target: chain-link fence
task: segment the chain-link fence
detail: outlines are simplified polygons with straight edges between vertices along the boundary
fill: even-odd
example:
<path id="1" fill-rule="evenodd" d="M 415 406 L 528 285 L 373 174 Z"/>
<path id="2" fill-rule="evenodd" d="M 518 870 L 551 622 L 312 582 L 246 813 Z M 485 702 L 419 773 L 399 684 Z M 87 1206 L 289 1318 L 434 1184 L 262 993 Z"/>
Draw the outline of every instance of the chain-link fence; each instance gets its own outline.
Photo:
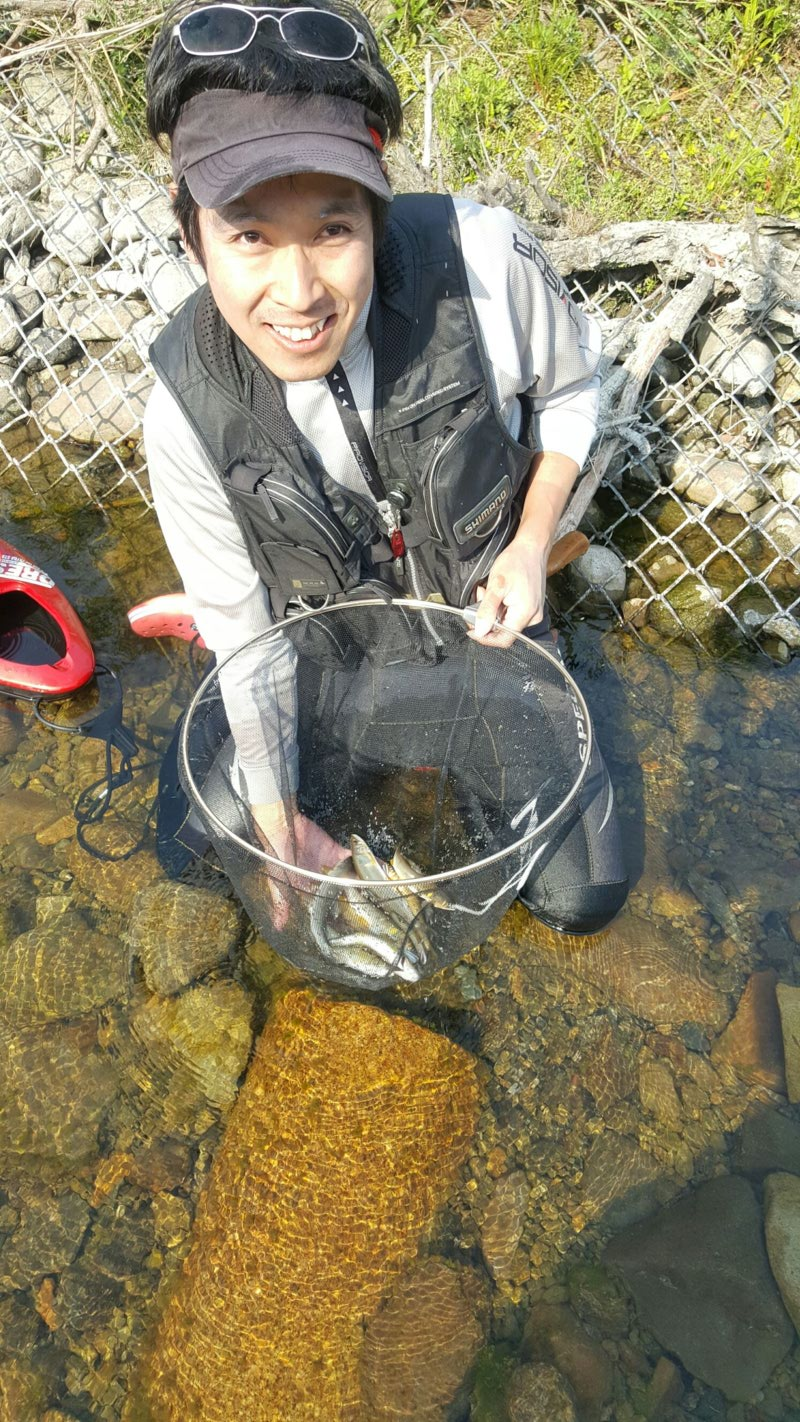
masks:
<path id="1" fill-rule="evenodd" d="M 617 617 L 635 629 L 692 637 L 719 651 L 756 637 L 780 657 L 800 645 L 800 224 L 790 219 L 800 188 L 800 96 L 782 48 L 778 0 L 771 29 L 753 25 L 757 4 L 649 6 L 664 22 L 643 30 L 633 3 L 608 12 L 562 3 L 546 23 L 538 6 L 473 8 L 450 14 L 408 0 L 385 16 L 387 49 L 407 107 L 406 141 L 393 158 L 397 187 L 463 187 L 485 201 L 503 201 L 521 214 L 520 243 L 534 233 L 604 330 L 603 422 L 593 464 L 603 481 L 581 516 L 593 549 L 553 587 L 561 610 Z M 42 499 L 99 503 L 112 517 L 116 506 L 149 502 L 139 425 L 150 382 L 146 347 L 199 279 L 183 255 L 159 170 L 148 171 L 98 133 L 96 85 L 59 50 L 0 64 L 0 482 L 11 502 L 24 489 Z M 666 221 L 685 212 L 698 219 L 723 212 L 727 222 Z M 767 221 L 762 211 L 789 213 Z"/>

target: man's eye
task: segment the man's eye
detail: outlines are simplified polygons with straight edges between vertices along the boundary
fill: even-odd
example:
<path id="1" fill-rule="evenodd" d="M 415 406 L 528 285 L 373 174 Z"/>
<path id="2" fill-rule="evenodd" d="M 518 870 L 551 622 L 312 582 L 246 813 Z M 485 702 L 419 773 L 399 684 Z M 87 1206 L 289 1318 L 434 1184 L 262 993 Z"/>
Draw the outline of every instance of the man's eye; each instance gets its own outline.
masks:
<path id="1" fill-rule="evenodd" d="M 262 235 L 257 231 L 253 230 L 249 230 L 238 233 L 238 239 L 243 245 L 254 246 L 260 244 L 263 240 Z"/>
<path id="2" fill-rule="evenodd" d="M 340 237 L 348 234 L 349 229 L 344 223 L 332 223 L 327 225 L 323 230 L 323 236 L 334 238 Z"/>

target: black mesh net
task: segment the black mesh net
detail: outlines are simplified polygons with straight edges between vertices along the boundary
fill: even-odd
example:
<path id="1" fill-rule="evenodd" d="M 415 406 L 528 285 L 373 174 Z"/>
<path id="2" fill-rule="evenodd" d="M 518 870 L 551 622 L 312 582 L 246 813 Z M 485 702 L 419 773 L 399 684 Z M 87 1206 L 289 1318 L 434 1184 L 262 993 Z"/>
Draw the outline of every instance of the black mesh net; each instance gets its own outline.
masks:
<path id="1" fill-rule="evenodd" d="M 434 604 L 366 599 L 292 617 L 242 649 L 203 682 L 185 718 L 181 750 L 181 775 L 235 889 L 256 926 L 280 954 L 305 972 L 352 986 L 377 988 L 426 976 L 485 940 L 574 809 L 589 759 L 591 728 L 583 697 L 556 656 L 539 644 L 517 635 L 508 648 L 488 648 L 470 639 L 462 612 Z M 270 747 L 270 776 L 287 802 L 286 830 L 270 838 L 256 827 L 247 792 L 241 730 L 231 734 L 245 698 Z M 299 817 L 290 813 L 295 785 Z"/>

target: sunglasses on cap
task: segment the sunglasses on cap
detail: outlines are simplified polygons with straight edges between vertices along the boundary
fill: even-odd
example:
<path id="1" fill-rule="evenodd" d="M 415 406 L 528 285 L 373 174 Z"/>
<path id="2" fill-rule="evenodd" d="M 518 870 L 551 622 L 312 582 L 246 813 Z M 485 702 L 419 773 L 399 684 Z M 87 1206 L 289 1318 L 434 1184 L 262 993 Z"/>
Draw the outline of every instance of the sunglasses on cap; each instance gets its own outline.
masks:
<path id="1" fill-rule="evenodd" d="M 364 38 L 350 21 L 337 14 L 309 7 L 283 9 L 278 7 L 261 7 L 246 8 L 237 4 L 220 3 L 195 9 L 182 18 L 173 28 L 172 35 L 178 39 L 184 51 L 193 56 L 223 56 L 241 52 L 251 44 L 263 19 L 268 19 L 277 24 L 281 38 L 288 48 L 300 56 L 316 59 L 343 61 L 351 59 L 360 47 L 366 48 Z"/>

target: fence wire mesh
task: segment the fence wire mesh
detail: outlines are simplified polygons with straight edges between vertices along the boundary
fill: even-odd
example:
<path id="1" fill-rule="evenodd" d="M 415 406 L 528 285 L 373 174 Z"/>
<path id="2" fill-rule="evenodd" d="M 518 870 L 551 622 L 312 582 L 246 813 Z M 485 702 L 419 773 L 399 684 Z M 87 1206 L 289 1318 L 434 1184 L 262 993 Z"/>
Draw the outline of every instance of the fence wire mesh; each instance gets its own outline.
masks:
<path id="1" fill-rule="evenodd" d="M 593 461 L 604 477 L 581 522 L 593 541 L 589 555 L 554 580 L 553 597 L 562 615 L 611 616 L 648 635 L 689 637 L 720 653 L 755 638 L 781 658 L 800 646 L 800 222 L 800 91 L 790 9 L 775 5 L 652 4 L 643 28 L 640 6 L 539 5 L 443 8 L 408 0 L 373 16 L 404 99 L 407 132 L 391 169 L 397 188 L 449 189 L 512 207 L 521 217 L 521 241 L 532 231 L 604 330 L 604 390 L 619 383 L 637 340 L 648 333 L 704 262 L 711 277 L 704 302 L 676 337 L 663 341 L 641 376 L 636 405 L 623 417 L 607 402 Z M 185 257 L 166 194 L 164 160 L 135 158 L 109 137 L 106 113 L 86 63 L 31 46 L 0 59 L 0 479 L 7 501 L 24 489 L 38 501 L 150 507 L 141 440 L 141 417 L 151 382 L 146 348 L 201 278 Z"/>

